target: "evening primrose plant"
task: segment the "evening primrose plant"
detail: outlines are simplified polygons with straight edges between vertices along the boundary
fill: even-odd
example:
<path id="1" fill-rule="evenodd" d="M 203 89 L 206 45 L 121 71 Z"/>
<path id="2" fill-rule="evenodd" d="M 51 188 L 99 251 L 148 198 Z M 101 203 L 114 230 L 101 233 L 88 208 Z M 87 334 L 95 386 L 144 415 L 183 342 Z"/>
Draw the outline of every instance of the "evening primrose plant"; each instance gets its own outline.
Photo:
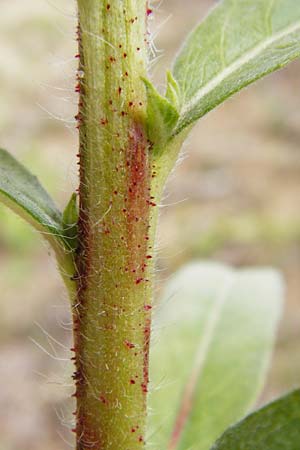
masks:
<path id="1" fill-rule="evenodd" d="M 0 197 L 3 202 L 41 232 L 52 248 L 71 300 L 74 341 L 72 358 L 75 364 L 74 382 L 76 406 L 74 430 L 77 450 L 133 450 L 144 448 L 162 450 L 295 450 L 300 448 L 300 392 L 296 391 L 253 413 L 253 407 L 262 387 L 269 361 L 282 303 L 283 288 L 280 276 L 271 269 L 237 271 L 220 264 L 195 262 L 181 269 L 167 284 L 160 301 L 153 301 L 155 242 L 158 208 L 166 181 L 177 160 L 182 145 L 196 121 L 238 91 L 267 74 L 286 65 L 300 55 L 300 2 L 296 0 L 225 0 L 220 2 L 190 35 L 178 53 L 172 68 L 166 75 L 166 90 L 161 94 L 151 81 L 148 72 L 149 35 L 147 21 L 154 11 L 147 0 L 78 0 L 78 66 L 76 91 L 78 95 L 79 165 L 80 182 L 78 196 L 73 194 L 63 213 L 59 211 L 36 177 L 4 150 L 0 150 Z"/>

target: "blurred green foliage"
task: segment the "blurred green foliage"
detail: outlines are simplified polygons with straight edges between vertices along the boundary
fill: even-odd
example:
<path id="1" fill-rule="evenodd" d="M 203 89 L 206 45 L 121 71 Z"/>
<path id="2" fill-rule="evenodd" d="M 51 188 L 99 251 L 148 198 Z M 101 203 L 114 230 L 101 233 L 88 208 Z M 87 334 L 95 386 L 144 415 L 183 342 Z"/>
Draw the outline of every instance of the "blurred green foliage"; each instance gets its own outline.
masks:
<path id="1" fill-rule="evenodd" d="M 219 218 L 206 230 L 194 238 L 191 244 L 192 252 L 195 256 L 205 257 L 209 257 L 224 246 L 239 245 L 253 245 L 262 244 L 268 246 L 270 250 L 279 250 L 295 241 L 300 241 L 300 221 L 283 221 L 276 217 L 261 215 L 254 212 L 239 215 L 231 217 L 225 216 Z"/>

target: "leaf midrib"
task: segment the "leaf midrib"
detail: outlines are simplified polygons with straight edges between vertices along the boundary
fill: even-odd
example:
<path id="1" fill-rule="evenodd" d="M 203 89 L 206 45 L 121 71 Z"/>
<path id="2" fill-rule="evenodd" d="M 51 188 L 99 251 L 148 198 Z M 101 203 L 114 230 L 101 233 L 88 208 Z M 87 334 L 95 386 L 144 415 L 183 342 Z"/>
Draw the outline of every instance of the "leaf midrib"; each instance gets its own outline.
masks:
<path id="1" fill-rule="evenodd" d="M 225 79 L 231 75 L 241 67 L 249 62 L 269 47 L 271 46 L 281 39 L 298 30 L 300 30 L 300 20 L 294 24 L 287 27 L 279 32 L 278 32 L 261 42 L 257 45 L 249 50 L 239 58 L 229 65 L 215 77 L 211 79 L 208 83 L 196 92 L 191 101 L 184 105 L 180 113 L 181 117 L 180 122 L 184 122 L 186 116 L 190 111 L 194 109 L 204 96 L 208 94 L 221 84 Z M 177 127 L 180 128 L 179 124 Z"/>

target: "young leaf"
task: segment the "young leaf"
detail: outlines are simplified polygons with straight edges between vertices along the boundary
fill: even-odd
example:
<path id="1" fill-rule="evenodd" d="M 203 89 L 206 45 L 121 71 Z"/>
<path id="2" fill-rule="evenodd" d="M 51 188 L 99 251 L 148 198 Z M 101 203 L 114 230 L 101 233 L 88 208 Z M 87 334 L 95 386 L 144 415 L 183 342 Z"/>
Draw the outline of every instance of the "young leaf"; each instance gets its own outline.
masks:
<path id="1" fill-rule="evenodd" d="M 61 223 L 62 219 L 61 214 L 48 194 L 39 182 L 37 178 L 33 175 L 20 163 L 11 155 L 6 151 L 0 148 L 0 200 L 32 225 L 39 231 L 43 233 L 45 238 L 51 241 L 53 237 L 62 238 L 62 230 Z"/>
<path id="2" fill-rule="evenodd" d="M 180 107 L 179 100 L 179 87 L 171 72 L 167 70 L 167 80 L 166 97 L 169 101 L 176 109 L 177 111 Z"/>
<path id="3" fill-rule="evenodd" d="M 194 448 L 198 450 L 208 450 L 218 436 L 229 426 L 245 415 L 253 405 L 261 389 L 269 362 L 276 328 L 280 313 L 283 290 L 281 279 L 277 273 L 269 269 L 235 271 L 223 265 L 194 263 L 179 271 L 167 286 L 163 301 L 154 323 L 154 329 L 158 330 L 152 341 L 151 366 L 151 377 L 153 388 L 150 398 L 150 432 L 149 441 L 156 448 L 183 450 Z"/>
<path id="4" fill-rule="evenodd" d="M 267 74 L 286 65 L 300 55 L 300 2 L 293 0 L 223 0 L 192 33 L 176 59 L 173 74 L 180 88 L 180 99 L 181 105 L 180 118 L 174 134 L 178 133 L 196 120 L 204 115 L 239 90 Z"/>
<path id="5" fill-rule="evenodd" d="M 212 448 L 212 450 L 299 450 L 300 444 L 300 391 L 297 390 L 275 401 L 252 414 L 236 425 L 228 429 Z M 196 441 L 194 447 L 198 449 Z"/>
<path id="6" fill-rule="evenodd" d="M 170 137 L 178 120 L 179 115 L 175 106 L 166 98 L 160 95 L 156 89 L 150 81 L 146 79 L 143 79 L 146 87 L 148 100 L 147 109 L 147 119 L 148 135 L 149 139 L 154 146 L 163 146 Z M 170 97 L 172 88 L 172 97 L 175 98 L 174 83 L 172 86 L 169 81 L 169 88 L 168 92 Z"/>
<path id="7" fill-rule="evenodd" d="M 76 193 L 73 193 L 63 213 L 62 221 L 63 231 L 63 235 L 65 239 L 68 243 L 70 248 L 74 250 L 77 248 L 78 240 L 78 225 L 77 227 L 78 219 L 77 197 Z"/>

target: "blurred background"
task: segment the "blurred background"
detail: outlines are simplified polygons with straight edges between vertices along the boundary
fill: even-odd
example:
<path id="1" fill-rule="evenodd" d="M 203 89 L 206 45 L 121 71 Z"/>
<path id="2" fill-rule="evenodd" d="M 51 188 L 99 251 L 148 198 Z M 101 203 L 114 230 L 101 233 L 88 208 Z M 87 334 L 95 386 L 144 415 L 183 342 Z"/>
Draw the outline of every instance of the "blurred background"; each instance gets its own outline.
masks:
<path id="1" fill-rule="evenodd" d="M 245 91 L 211 113 L 198 124 L 185 146 L 182 160 L 169 182 L 161 212 L 159 275 L 162 284 L 180 265 L 194 259 L 212 259 L 240 266 L 273 265 L 283 272 L 287 285 L 287 301 L 272 366 L 262 401 L 299 383 L 300 361 L 299 357 L 300 289 L 300 211 L 298 207 L 300 194 L 300 61 Z M 70 395 L 72 391 L 70 358 L 70 316 L 66 295 L 47 248 L 38 235 L 1 205 L 0 207 L 0 450 L 41 450 L 67 450 L 72 442 L 72 435 L 68 430 L 72 409 Z M 73 56 L 77 53 L 75 38 L 75 2 L 71 0 L 1 0 L 0 35 L 0 145 L 12 152 L 36 174 L 62 208 L 77 185 L 77 171 L 75 163 L 77 140 L 73 117 L 76 113 L 76 98 L 74 92 L 76 62 Z M 210 0 L 165 0 L 157 3 L 155 34 L 156 57 L 151 66 L 153 77 L 161 87 L 164 82 L 163 76 L 183 38 L 216 1 Z"/>

